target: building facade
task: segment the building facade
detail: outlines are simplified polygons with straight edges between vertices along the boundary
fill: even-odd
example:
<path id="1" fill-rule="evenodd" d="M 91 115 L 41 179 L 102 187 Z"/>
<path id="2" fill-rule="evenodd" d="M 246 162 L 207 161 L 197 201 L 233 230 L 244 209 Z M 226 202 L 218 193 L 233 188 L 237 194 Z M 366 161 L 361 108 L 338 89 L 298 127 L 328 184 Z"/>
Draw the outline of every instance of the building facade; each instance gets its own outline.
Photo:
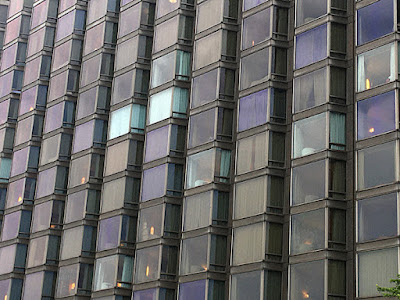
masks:
<path id="1" fill-rule="evenodd" d="M 375 284 L 386 286 L 399 273 L 400 219 L 399 93 L 400 71 L 399 0 L 295 0 L 0 0 L 0 300 L 93 300 L 340 300 L 381 298 Z"/>

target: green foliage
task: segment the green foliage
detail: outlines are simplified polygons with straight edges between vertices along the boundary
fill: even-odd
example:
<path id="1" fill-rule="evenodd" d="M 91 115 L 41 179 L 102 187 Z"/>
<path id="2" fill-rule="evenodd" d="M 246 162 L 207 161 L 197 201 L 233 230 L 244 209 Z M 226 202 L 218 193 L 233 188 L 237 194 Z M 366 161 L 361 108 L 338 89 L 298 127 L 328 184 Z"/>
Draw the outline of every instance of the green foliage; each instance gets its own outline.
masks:
<path id="1" fill-rule="evenodd" d="M 398 274 L 397 277 L 397 279 L 391 279 L 390 282 L 395 284 L 395 286 L 393 287 L 381 287 L 377 285 L 377 290 L 385 297 L 395 297 L 398 299 L 400 299 L 400 274 Z"/>

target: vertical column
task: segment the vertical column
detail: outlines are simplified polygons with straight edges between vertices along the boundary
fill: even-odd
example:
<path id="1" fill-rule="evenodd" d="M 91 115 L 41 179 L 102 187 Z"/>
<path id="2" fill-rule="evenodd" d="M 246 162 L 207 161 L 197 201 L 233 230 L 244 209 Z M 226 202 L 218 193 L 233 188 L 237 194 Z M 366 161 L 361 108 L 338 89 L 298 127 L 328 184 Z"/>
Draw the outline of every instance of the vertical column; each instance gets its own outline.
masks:
<path id="1" fill-rule="evenodd" d="M 286 100 L 290 83 L 290 76 L 287 76 L 287 54 L 289 46 L 288 33 L 288 21 L 289 5 L 285 2 L 264 1 L 260 4 L 250 1 L 244 1 L 242 9 L 242 33 L 240 58 L 241 70 L 240 76 L 237 125 L 236 160 L 232 224 L 233 230 L 231 268 L 230 299 L 242 299 L 247 296 L 253 299 L 280 299 L 286 297 L 286 291 L 282 292 L 282 280 L 285 269 L 283 263 L 287 261 L 284 255 L 287 245 L 284 235 L 288 231 L 284 222 L 284 209 L 286 205 L 285 182 L 287 159 L 286 161 L 285 138 L 287 129 L 286 120 Z"/>
<path id="2" fill-rule="evenodd" d="M 150 73 L 151 48 L 153 32 L 155 4 L 151 1 L 121 1 L 121 6 L 112 92 L 111 97 L 110 122 L 107 140 L 107 147 L 104 172 L 104 181 L 99 221 L 94 283 L 93 282 L 94 297 L 109 295 L 110 299 L 131 300 L 136 236 L 138 207 L 143 157 L 145 122 Z"/>
<path id="3" fill-rule="evenodd" d="M 151 78 L 149 96 L 141 193 L 135 264 L 134 288 L 133 299 L 176 299 L 180 226 L 180 216 L 183 192 L 184 169 L 185 163 L 185 141 L 187 126 L 187 112 L 190 83 L 194 13 L 193 1 L 179 0 L 177 1 L 158 1 L 156 5 L 153 48 L 152 49 Z"/>
<path id="4" fill-rule="evenodd" d="M 56 289 L 56 276 L 60 279 L 66 275 L 62 272 L 57 274 L 59 263 L 59 256 L 64 210 L 64 205 L 67 189 L 68 168 L 70 159 L 73 130 L 75 105 L 78 89 L 80 66 L 80 59 L 83 41 L 86 13 L 86 2 L 59 1 L 58 18 L 55 36 L 51 36 L 51 31 L 45 26 L 32 34 L 32 38 L 39 38 L 44 40 L 45 49 L 54 38 L 54 52 L 51 69 L 43 69 L 43 62 L 46 58 L 42 49 L 32 48 L 42 55 L 37 58 L 32 59 L 32 70 L 40 72 L 39 76 L 43 76 L 44 70 L 50 74 L 47 102 L 43 102 L 40 93 L 47 94 L 39 84 L 38 91 L 27 89 L 27 108 L 45 106 L 45 121 L 43 127 L 43 133 L 38 175 L 35 194 L 35 200 L 27 264 L 29 271 L 26 276 L 26 284 L 24 288 L 24 299 L 30 299 L 32 290 L 39 297 L 57 297 L 66 292 L 62 290 L 63 281 Z M 40 11 L 53 7 L 51 1 L 43 1 L 34 7 Z M 72 290 L 76 291 L 74 284 L 65 280 L 67 286 Z M 36 101 L 29 105 L 32 94 L 36 97 Z M 34 61 L 42 59 L 42 63 L 35 67 Z M 28 85 L 27 76 L 25 80 Z"/>
<path id="5" fill-rule="evenodd" d="M 25 211 L 24 207 L 31 207 L 36 183 L 43 125 L 51 65 L 55 29 L 58 5 L 58 0 L 35 1 L 33 8 L 30 33 L 26 53 L 27 57 L 22 91 L 20 99 L 18 122 L 14 144 L 14 154 L 11 171 L 11 175 L 6 207 L 15 209 L 18 207 L 22 207 L 21 224 L 25 224 L 29 234 L 29 227 L 31 223 L 31 211 Z M 31 297 L 54 296 L 54 284 L 56 275 L 54 267 L 47 271 L 38 272 L 32 267 L 32 260 L 41 255 L 33 253 L 28 261 L 23 296 L 23 300 Z M 62 221 L 62 207 L 59 202 L 48 202 L 44 203 L 36 202 L 33 212 L 34 217 L 30 231 L 33 237 L 43 236 L 40 232 L 51 228 L 59 228 Z M 55 213 L 53 219 L 51 213 L 53 204 Z"/>
<path id="6" fill-rule="evenodd" d="M 0 57 L 0 61 L 1 63 L 2 47 L 3 49 L 4 38 L 6 27 L 6 25 L 8 13 L 9 0 L 5 0 L 1 2 L 0 3 L 0 47 L 1 51 Z"/>
<path id="7" fill-rule="evenodd" d="M 352 235 L 346 235 L 346 216 L 352 213 L 345 210 L 350 206 L 346 200 L 352 197 L 351 183 L 346 185 L 346 175 L 346 165 L 351 166 L 351 161 L 347 164 L 347 151 L 351 149 L 352 135 L 346 136 L 346 125 L 351 129 L 351 118 L 346 122 L 348 98 L 346 78 L 351 78 L 351 68 L 347 70 L 348 65 L 347 44 L 347 1 L 312 1 L 303 0 L 295 2 L 294 47 L 292 121 L 291 173 L 290 225 L 289 246 L 289 299 L 309 298 L 324 299 L 346 299 L 346 284 L 347 240 Z"/>
<path id="8" fill-rule="evenodd" d="M 226 1 L 206 0 L 196 2 L 196 19 L 193 64 L 193 75 L 189 116 L 189 125 L 187 147 L 187 161 L 180 260 L 179 273 L 179 299 L 224 299 L 227 295 L 229 260 L 230 224 L 229 217 L 232 165 L 234 148 L 233 137 L 235 102 L 236 96 L 235 89 L 237 62 L 238 0 Z"/>
<path id="9" fill-rule="evenodd" d="M 80 295 L 90 298 L 92 294 L 92 281 L 96 251 L 97 224 L 100 202 L 109 107 L 114 66 L 114 51 L 116 43 L 118 23 L 119 1 L 113 0 L 96 0 L 88 3 L 84 44 L 82 55 L 82 62 L 76 110 L 74 135 L 71 151 L 71 157 L 63 233 L 61 244 L 60 259 L 60 273 L 57 288 L 57 297 L 63 297 L 69 295 Z M 78 271 L 79 277 L 77 283 L 75 277 Z M 70 47 L 64 44 L 65 48 Z M 112 233 L 114 238 L 116 233 Z"/>
<path id="10" fill-rule="evenodd" d="M 354 58 L 357 62 L 355 71 L 357 80 L 354 84 L 354 112 L 355 128 L 354 133 L 355 167 L 357 171 L 355 181 L 355 221 L 356 229 L 355 244 L 355 267 L 356 272 L 353 283 L 358 289 L 352 292 L 355 297 L 371 299 L 382 295 L 376 290 L 376 285 L 385 286 L 391 286 L 390 279 L 395 278 L 399 272 L 399 249 L 398 238 L 399 190 L 397 182 L 399 181 L 399 143 L 397 130 L 399 125 L 398 57 L 399 49 L 397 31 L 399 19 L 399 5 L 397 1 L 380 0 L 374 2 L 360 1 L 355 4 L 354 13 L 357 17 L 355 25 L 356 31 L 353 42 L 355 46 Z"/>
<path id="11" fill-rule="evenodd" d="M 0 72 L 0 121 L 1 125 L 0 144 L 0 209 L 5 212 L 2 224 L 0 248 L 0 297 L 19 300 L 21 296 L 26 261 L 31 213 L 32 207 L 26 202 L 22 205 L 22 196 L 16 197 L 21 200 L 15 204 L 11 204 L 11 200 L 6 200 L 6 196 L 11 199 L 13 191 L 12 184 L 16 180 L 15 176 L 27 172 L 36 172 L 38 156 L 38 147 L 26 147 L 13 156 L 14 137 L 15 129 L 17 125 L 18 111 L 23 80 L 29 29 L 33 1 L 21 0 L 8 3 L 8 16 L 3 49 L 3 57 Z M 13 178 L 10 182 L 10 173 Z M 32 165 L 32 169 L 27 167 Z"/>

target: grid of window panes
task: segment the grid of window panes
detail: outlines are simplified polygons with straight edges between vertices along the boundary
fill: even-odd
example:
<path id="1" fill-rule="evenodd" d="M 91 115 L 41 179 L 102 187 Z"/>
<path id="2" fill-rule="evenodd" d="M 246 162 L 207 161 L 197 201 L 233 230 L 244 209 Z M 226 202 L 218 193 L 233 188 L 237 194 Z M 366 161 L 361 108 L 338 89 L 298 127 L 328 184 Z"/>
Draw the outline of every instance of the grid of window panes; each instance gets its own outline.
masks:
<path id="1" fill-rule="evenodd" d="M 180 242 L 181 209 L 183 189 L 185 158 L 185 140 L 187 128 L 187 110 L 189 97 L 194 16 L 194 1 L 180 0 L 176 1 L 156 1 L 154 13 L 154 36 L 152 49 L 148 49 L 151 54 L 151 67 L 149 93 L 145 131 L 145 139 L 140 201 L 139 205 L 136 253 L 134 273 L 134 286 L 133 299 L 175 299 L 177 293 L 178 257 Z"/>
<path id="2" fill-rule="evenodd" d="M 12 193 L 11 182 L 16 182 L 17 177 L 24 181 L 24 173 L 29 172 L 35 173 L 37 168 L 39 149 L 38 144 L 18 143 L 18 110 L 23 82 L 26 59 L 26 52 L 33 1 L 19 1 L 19 4 L 15 2 L 1 3 L 1 15 L 2 30 L 1 35 L 2 56 L 0 72 L 0 133 L 0 195 L 0 209 L 2 217 L 0 223 L 0 274 L 2 278 L 0 279 L 1 293 L 6 297 L 20 299 L 22 292 L 23 276 L 17 276 L 25 271 L 32 212 L 31 204 L 33 199 L 31 194 L 30 201 L 23 202 L 21 193 L 16 202 L 6 198 Z M 24 133 L 30 139 L 29 131 Z M 24 186 L 33 187 L 28 184 Z M 6 29 L 4 32 L 4 24 Z"/>
<path id="3" fill-rule="evenodd" d="M 285 180 L 286 117 L 287 107 L 286 102 L 288 85 L 287 80 L 287 54 L 289 46 L 288 31 L 288 20 L 289 8 L 284 3 L 276 4 L 269 1 L 252 1 L 244 0 L 242 8 L 242 25 L 240 49 L 240 58 L 239 93 L 236 105 L 237 109 L 235 164 L 234 172 L 232 226 L 232 242 L 230 263 L 231 269 L 229 299 L 278 299 L 282 298 L 283 260 L 284 251 L 283 244 L 284 221 L 283 217 Z"/>
<path id="4" fill-rule="evenodd" d="M 398 246 L 395 239 L 399 235 L 398 214 L 398 189 L 396 185 L 399 170 L 398 153 L 399 144 L 396 132 L 398 128 L 398 91 L 394 83 L 398 78 L 398 60 L 399 46 L 395 36 L 399 19 L 398 12 L 398 2 L 390 0 L 379 0 L 372 3 L 363 0 L 357 3 L 355 12 L 356 22 L 356 35 L 354 41 L 356 45 L 356 64 L 355 101 L 354 110 L 355 128 L 354 132 L 355 140 L 356 177 L 355 179 L 356 197 L 355 205 L 356 229 L 355 243 L 357 252 L 355 258 L 357 263 L 356 276 L 357 289 L 355 293 L 358 298 L 365 298 L 379 296 L 375 285 L 385 285 L 399 273 Z"/>
<path id="5" fill-rule="evenodd" d="M 270 299 L 367 299 L 379 297 L 375 284 L 386 286 L 399 272 L 399 199 L 398 82 L 399 78 L 398 1 L 392 0 L 297 0 L 291 1 L 249 0 L 0 0 L 0 300 L 86 298 L 102 300 Z"/>
<path id="6" fill-rule="evenodd" d="M 35 62 L 36 58 L 32 59 L 32 71 L 40 68 L 39 79 L 37 89 L 26 89 L 26 108 L 30 105 L 37 110 L 41 107 L 45 108 L 44 121 L 41 126 L 42 138 L 33 213 L 27 263 L 27 273 L 24 286 L 23 299 L 29 299 L 34 295 L 38 297 L 60 297 L 63 292 L 59 282 L 65 275 L 61 269 L 56 270 L 60 260 L 67 255 L 67 251 L 61 248 L 62 240 L 68 236 L 67 227 L 63 227 L 66 196 L 75 118 L 76 103 L 79 81 L 81 56 L 86 18 L 86 2 L 77 3 L 47 0 L 35 2 L 31 26 L 34 31 L 31 35 L 32 43 L 28 43 L 28 54 L 31 49 L 35 52 L 41 53 L 41 61 Z M 44 69 L 44 53 L 49 46 L 50 40 L 54 45 L 52 51 L 51 64 L 48 68 Z M 79 290 L 78 284 L 71 281 L 68 290 L 71 295 Z M 57 26 L 47 27 L 50 19 L 57 19 Z M 31 80 L 25 76 L 24 83 L 30 87 Z M 42 87 L 43 78 L 47 75 L 47 85 Z M 37 25 L 33 17 L 37 10 L 38 17 Z M 81 237 L 73 236 L 78 246 Z M 47 96 L 44 102 L 40 97 L 41 92 Z M 34 42 L 37 38 L 42 44 L 38 47 Z M 31 97 L 37 95 L 35 103 Z M 40 22 L 45 22 L 43 27 Z M 44 75 L 44 70 L 49 71 Z"/>
<path id="7" fill-rule="evenodd" d="M 295 5 L 292 122 L 290 196 L 289 249 L 289 282 L 288 289 L 289 299 L 311 298 L 322 299 L 346 299 L 346 249 L 346 217 L 347 207 L 346 200 L 351 191 L 346 191 L 346 167 L 347 163 L 346 122 L 347 77 L 350 76 L 347 67 L 347 1 L 320 1 L 296 0 Z"/>

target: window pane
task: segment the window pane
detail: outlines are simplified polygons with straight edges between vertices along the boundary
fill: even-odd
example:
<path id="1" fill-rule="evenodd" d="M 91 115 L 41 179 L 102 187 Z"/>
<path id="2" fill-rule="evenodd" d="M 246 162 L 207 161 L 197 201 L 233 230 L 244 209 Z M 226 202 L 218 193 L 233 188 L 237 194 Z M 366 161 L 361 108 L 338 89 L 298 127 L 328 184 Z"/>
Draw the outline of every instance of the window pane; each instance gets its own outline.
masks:
<path id="1" fill-rule="evenodd" d="M 194 108 L 210 102 L 217 99 L 217 86 L 216 82 L 218 81 L 218 68 L 198 76 L 193 79 L 192 88 L 192 92 L 191 107 Z"/>
<path id="2" fill-rule="evenodd" d="M 327 2 L 323 0 L 314 1 L 306 0 L 297 0 L 296 11 L 296 22 L 297 26 L 310 22 L 319 17 L 326 14 L 327 12 Z"/>
<path id="3" fill-rule="evenodd" d="M 378 38 L 387 34 L 394 31 L 394 15 L 393 0 L 381 0 L 362 8 L 357 11 L 357 44 L 360 45 L 368 42 Z"/>
<path id="4" fill-rule="evenodd" d="M 193 230 L 199 228 L 205 227 L 210 225 L 211 213 L 211 201 L 213 194 L 212 190 L 208 192 L 206 192 L 188 197 L 185 198 L 184 203 L 184 212 L 183 216 L 184 220 L 183 229 L 185 231 Z"/>
<path id="5" fill-rule="evenodd" d="M 128 34 L 138 29 L 140 24 L 140 19 L 139 15 L 140 15 L 141 4 L 136 4 L 138 5 L 133 6 L 130 8 L 121 12 L 120 17 L 119 29 L 118 36 L 119 38 Z"/>
<path id="6" fill-rule="evenodd" d="M 251 225 L 240 227 L 233 229 L 233 248 L 232 253 L 233 257 L 232 260 L 234 265 L 238 265 L 248 263 L 252 263 L 261 261 L 265 259 L 265 250 L 264 227 L 264 223 L 257 223 Z"/>
<path id="7" fill-rule="evenodd" d="M 37 273 L 33 273 L 26 275 L 26 276 L 24 284 L 24 295 L 22 299 L 24 300 L 35 299 L 41 299 L 43 282 L 45 272 L 35 272 Z M 4 298 L 7 300 L 6 297 Z"/>
<path id="8" fill-rule="evenodd" d="M 137 250 L 136 255 L 135 281 L 135 283 L 140 283 L 155 280 L 159 278 L 160 262 L 160 246 L 156 246 L 154 247 L 146 248 Z"/>
<path id="9" fill-rule="evenodd" d="M 12 239 L 17 237 L 19 232 L 21 215 L 21 211 L 18 211 L 4 216 L 2 232 L 1 239 L 1 241 L 4 241 Z"/>
<path id="10" fill-rule="evenodd" d="M 56 297 L 63 297 L 76 294 L 77 290 L 77 283 L 79 268 L 79 264 L 75 264 L 73 265 L 61 267 L 59 269 L 57 281 Z"/>
<path id="11" fill-rule="evenodd" d="M 153 53 L 155 53 L 171 46 L 177 42 L 178 34 L 179 20 L 179 16 L 176 16 L 176 17 L 169 19 L 166 21 L 155 26 L 154 32 L 155 38 L 154 37 Z"/>
<path id="12" fill-rule="evenodd" d="M 389 280 L 395 278 L 398 273 L 398 248 L 390 248 L 388 249 L 358 253 L 358 297 L 371 297 L 381 295 L 376 289 L 376 285 L 383 286 L 388 286 Z"/>
<path id="13" fill-rule="evenodd" d="M 326 85 L 327 77 L 327 68 L 323 68 L 298 77 L 294 79 L 294 112 L 298 112 L 304 110 L 317 106 L 327 102 L 327 89 Z"/>
<path id="14" fill-rule="evenodd" d="M 99 223 L 99 229 L 97 245 L 97 251 L 101 251 L 109 249 L 118 247 L 119 241 L 120 230 L 121 216 L 117 216 L 102 220 Z"/>
<path id="15" fill-rule="evenodd" d="M 117 71 L 132 64 L 132 63 L 136 62 L 138 54 L 138 49 L 139 45 L 138 45 L 141 40 L 138 35 L 124 42 L 120 43 L 117 47 L 115 61 L 116 68 L 115 70 Z"/>
<path id="16" fill-rule="evenodd" d="M 197 281 L 184 283 L 179 284 L 179 300 L 191 299 L 192 300 L 199 300 L 206 299 L 205 293 L 206 291 L 206 280 L 201 280 Z"/>
<path id="17" fill-rule="evenodd" d="M 195 154 L 188 157 L 187 162 L 187 178 L 186 182 L 187 188 L 190 188 L 210 183 L 214 180 L 214 173 L 213 169 L 215 153 L 216 152 L 212 149 L 206 151 Z"/>
<path id="18" fill-rule="evenodd" d="M 165 192 L 166 169 L 168 165 L 164 163 L 164 165 L 159 166 L 149 169 L 143 171 L 143 181 L 142 188 L 141 201 L 148 201 L 148 200 L 164 196 Z"/>
<path id="19" fill-rule="evenodd" d="M 393 193 L 376 197 L 360 200 L 357 202 L 358 220 L 358 242 L 362 242 L 395 236 L 397 235 L 397 195 Z"/>
<path id="20" fill-rule="evenodd" d="M 221 57 L 222 41 L 223 30 L 220 30 L 216 32 L 207 36 L 196 41 L 195 46 L 194 65 L 194 69 L 197 70 L 205 66 L 218 61 Z"/>
<path id="21" fill-rule="evenodd" d="M 143 209 L 140 210 L 139 225 L 139 241 L 143 241 L 152 239 L 160 237 L 163 235 L 163 205 L 157 205 L 152 207 Z"/>
<path id="22" fill-rule="evenodd" d="M 15 245 L 7 246 L 0 248 L 0 260 L 2 263 L 0 266 L 0 272 L 1 276 L 3 274 L 10 273 L 14 271 L 14 267 L 16 254 L 17 244 L 13 244 Z M 32 239 L 31 242 L 33 241 Z"/>
<path id="23" fill-rule="evenodd" d="M 295 264 L 291 265 L 290 270 L 290 300 L 305 299 L 324 299 L 324 260 Z"/>
<path id="24" fill-rule="evenodd" d="M 323 160 L 296 167 L 292 169 L 292 205 L 295 205 L 310 202 L 325 198 L 325 160 Z"/>
<path id="25" fill-rule="evenodd" d="M 294 144 L 292 156 L 295 158 L 312 154 L 319 151 L 326 149 L 326 120 L 327 114 L 323 113 L 305 119 L 294 122 L 293 142 Z"/>
<path id="26" fill-rule="evenodd" d="M 261 271 L 254 271 L 252 272 L 232 275 L 231 298 L 233 300 L 252 299 L 256 300 L 260 299 L 261 295 Z"/>
<path id="27" fill-rule="evenodd" d="M 81 256 L 82 252 L 82 240 L 84 227 L 83 226 L 79 226 L 71 229 L 67 229 L 63 231 L 62 245 L 61 250 L 61 259 L 63 260 Z M 74 241 L 73 243 L 69 242 L 73 240 Z"/>
<path id="28" fill-rule="evenodd" d="M 116 284 L 116 276 L 118 260 L 118 256 L 116 255 L 107 257 L 96 259 L 96 265 L 94 279 L 94 285 L 93 287 L 94 291 L 105 289 L 113 288 Z"/>
<path id="29" fill-rule="evenodd" d="M 358 176 L 357 180 L 358 186 L 358 190 L 394 182 L 396 178 L 396 172 L 395 159 L 396 147 L 395 142 L 391 142 L 360 150 L 357 152 L 357 172 Z"/>
<path id="30" fill-rule="evenodd" d="M 270 38 L 271 36 L 270 23 L 271 25 L 271 7 L 252 15 L 244 19 L 243 20 L 242 43 L 242 49 L 246 49 L 253 46 L 258 44 Z"/>
<path id="31" fill-rule="evenodd" d="M 170 126 L 165 126 L 147 133 L 146 138 L 146 147 L 145 162 L 147 162 L 161 158 L 167 156 L 169 152 L 168 146 L 169 134 L 169 130 Z"/>
<path id="32" fill-rule="evenodd" d="M 109 134 L 109 140 L 127 133 L 130 131 L 131 107 L 131 106 L 126 106 L 122 108 L 115 111 L 111 113 L 110 127 Z"/>
<path id="33" fill-rule="evenodd" d="M 151 73 L 151 88 L 154 88 L 167 82 L 173 79 L 174 79 L 175 69 L 175 58 L 176 52 L 174 51 L 165 55 L 154 60 L 153 60 L 152 64 Z"/>
<path id="34" fill-rule="evenodd" d="M 266 81 L 270 72 L 269 69 L 269 56 L 270 48 L 264 48 L 264 49 L 246 56 L 241 59 L 241 64 L 240 87 L 241 90 L 246 89 Z"/>
<path id="35" fill-rule="evenodd" d="M 29 249 L 29 253 L 27 263 L 27 267 L 29 268 L 45 264 L 46 261 L 47 251 L 48 236 L 44 236 L 39 238 L 33 239 L 30 240 Z"/>
<path id="36" fill-rule="evenodd" d="M 269 90 L 264 90 L 259 92 L 258 92 L 242 98 L 239 101 L 239 111 L 238 130 L 241 131 L 249 129 L 267 123 L 268 107 L 268 94 Z"/>
<path id="37" fill-rule="evenodd" d="M 228 5 L 227 2 L 218 0 L 212 0 L 210 1 L 206 1 L 199 4 L 197 8 L 197 18 L 196 33 L 199 33 L 217 24 L 222 22 L 223 18 L 223 13 L 224 5 Z"/>
<path id="38" fill-rule="evenodd" d="M 297 254 L 309 252 L 316 250 L 325 248 L 325 209 L 320 209 L 312 211 L 308 212 L 294 215 L 291 216 L 291 248 L 290 252 L 293 256 L 293 254 Z"/>
<path id="39" fill-rule="evenodd" d="M 35 205 L 32 224 L 32 233 L 43 230 L 50 228 L 50 223 L 51 219 L 53 202 L 49 201 L 38 205 Z"/>
<path id="40" fill-rule="evenodd" d="M 213 141 L 215 138 L 215 127 L 216 109 L 212 109 L 192 116 L 190 118 L 189 140 L 188 147 L 191 148 L 207 142 Z"/>
<path id="41" fill-rule="evenodd" d="M 395 71 L 396 67 L 395 62 L 395 44 L 389 44 L 369 51 L 362 54 L 358 55 L 357 60 L 357 91 L 360 92 L 395 80 Z"/>
<path id="42" fill-rule="evenodd" d="M 149 125 L 170 117 L 171 115 L 171 104 L 173 91 L 172 87 L 168 89 L 158 93 L 151 96 L 149 102 L 150 100 L 149 117 L 149 122 L 148 120 Z"/>
<path id="43" fill-rule="evenodd" d="M 395 92 L 394 91 L 372 97 L 362 101 L 357 102 L 357 134 L 358 139 L 368 138 L 369 137 L 393 130 L 396 128 L 395 115 Z"/>
<path id="44" fill-rule="evenodd" d="M 264 132 L 244 139 L 238 140 L 237 145 L 237 174 L 241 174 L 256 170 L 264 167 L 268 165 L 268 154 L 267 149 L 268 139 L 268 132 Z"/>
<path id="45" fill-rule="evenodd" d="M 207 271 L 208 267 L 207 263 L 208 241 L 208 235 L 203 235 L 203 236 L 187 239 L 182 241 L 182 252 L 180 270 L 180 274 L 183 275 L 201 272 Z"/>
<path id="46" fill-rule="evenodd" d="M 296 56 L 295 68 L 297 69 L 301 68 L 310 64 L 321 60 L 327 57 L 327 24 L 324 24 L 296 36 L 296 41 L 295 58 Z"/>

